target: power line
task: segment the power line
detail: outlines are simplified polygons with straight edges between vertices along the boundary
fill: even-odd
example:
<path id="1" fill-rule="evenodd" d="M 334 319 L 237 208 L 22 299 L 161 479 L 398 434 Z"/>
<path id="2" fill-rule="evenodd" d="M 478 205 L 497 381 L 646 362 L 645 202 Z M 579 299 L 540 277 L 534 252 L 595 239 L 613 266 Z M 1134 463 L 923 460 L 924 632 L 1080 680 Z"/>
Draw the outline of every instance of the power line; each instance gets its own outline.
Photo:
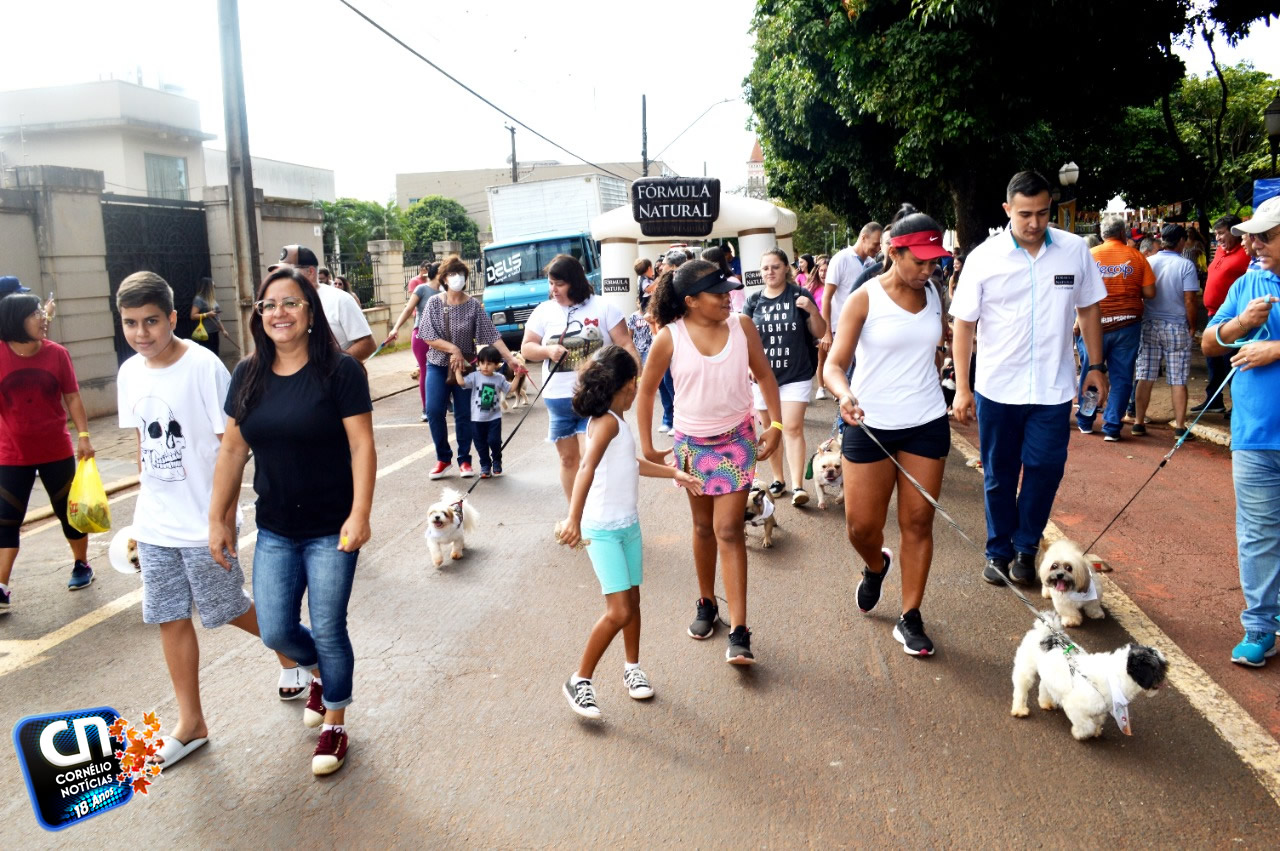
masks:
<path id="1" fill-rule="evenodd" d="M 374 20 L 347 0 L 339 0 L 341 3 L 382 33 L 451 81 L 514 123 L 572 157 L 606 174 L 626 181 L 626 178 L 580 156 L 544 135 L 518 119 L 449 73 Z"/>
<path id="2" fill-rule="evenodd" d="M 726 98 L 711 105 L 683 130 L 670 142 L 660 151 L 651 158 L 651 162 L 659 159 L 662 155 L 668 149 L 699 121 L 714 108 L 719 105 L 737 100 L 736 98 Z"/>

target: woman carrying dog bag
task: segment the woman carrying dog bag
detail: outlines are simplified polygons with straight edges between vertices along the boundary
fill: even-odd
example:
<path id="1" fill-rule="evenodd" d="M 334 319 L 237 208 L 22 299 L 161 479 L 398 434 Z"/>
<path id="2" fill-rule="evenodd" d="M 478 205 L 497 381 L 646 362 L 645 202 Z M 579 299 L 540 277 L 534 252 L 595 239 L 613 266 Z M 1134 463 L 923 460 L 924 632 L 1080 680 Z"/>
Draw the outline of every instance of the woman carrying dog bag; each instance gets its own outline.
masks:
<path id="1" fill-rule="evenodd" d="M 360 547 L 370 539 L 370 512 L 377 470 L 368 379 L 360 363 L 339 349 L 314 286 L 290 265 L 269 275 L 259 289 L 250 323 L 255 350 L 234 369 L 224 409 L 228 417 L 215 469 L 209 519 L 209 549 L 215 561 L 229 570 L 226 552 L 236 555 L 236 531 L 225 522 L 239 494 L 242 475 L 252 449 L 258 525 L 252 580 L 262 643 L 314 672 L 303 721 L 307 727 L 323 727 L 311 762 L 314 775 L 331 774 L 342 766 L 348 746 L 344 710 L 352 700 L 354 653 L 347 629 L 347 609 Z M 300 612 L 304 591 L 308 599 L 310 629 L 301 625 Z"/>
<path id="2" fill-rule="evenodd" d="M 580 262 L 569 254 L 559 254 L 545 267 L 549 285 L 549 300 L 537 306 L 527 321 L 521 351 L 527 362 L 544 361 L 543 394 L 549 418 L 548 441 L 555 445 L 560 461 L 560 481 L 567 500 L 571 498 L 585 440 L 587 420 L 573 410 L 572 399 L 577 383 L 577 371 L 594 353 L 609 345 L 621 346 L 639 361 L 625 318 L 619 309 L 604 299 L 596 297 Z"/>
<path id="3" fill-rule="evenodd" d="M 743 313 L 751 319 L 759 332 L 771 369 L 778 384 L 782 404 L 783 444 L 784 452 L 769 458 L 768 465 L 772 472 L 772 482 L 767 489 L 774 499 L 784 494 L 784 459 L 790 467 L 793 506 L 808 504 L 809 496 L 803 486 L 806 452 L 803 420 L 811 399 L 817 341 L 826 333 L 826 323 L 809 293 L 789 280 L 790 270 L 785 253 L 776 247 L 763 255 L 760 265 L 765 287 L 746 299 Z M 758 385 L 752 385 L 752 393 L 762 427 L 768 425 L 766 406 Z"/>
<path id="4" fill-rule="evenodd" d="M 689 497 L 693 523 L 693 553 L 700 594 L 688 635 L 699 640 L 712 636 L 718 615 L 714 592 L 717 555 L 722 568 L 731 624 L 726 660 L 732 664 L 752 664 L 751 633 L 747 626 L 747 556 L 743 523 L 755 462 L 769 458 L 778 448 L 782 437 L 781 410 L 778 387 L 755 326 L 748 317 L 733 312 L 729 293 L 744 286 L 711 262 L 696 259 L 683 264 L 673 273 L 665 272 L 656 285 L 651 308 L 662 327 L 653 342 L 641 381 L 637 415 L 643 457 L 662 464 L 673 451 L 654 449 L 652 427 L 654 397 L 664 373 L 671 368 L 676 396 L 674 461 L 676 468 L 700 478 L 704 495 Z M 759 383 L 771 424 L 756 442 L 749 375 Z"/>
<path id="5" fill-rule="evenodd" d="M 844 306 L 822 378 L 839 400 L 840 414 L 847 426 L 843 433 L 843 473 L 847 531 L 850 542 L 867 564 L 856 592 L 859 609 L 866 614 L 879 602 L 882 583 L 893 561 L 891 550 L 883 547 L 888 503 L 897 486 L 903 611 L 892 633 L 909 655 L 926 656 L 935 653 L 919 612 L 932 558 L 934 509 L 885 454 L 890 453 L 934 498 L 938 498 L 950 444 L 949 423 L 939 378 L 939 350 L 947 326 L 938 293 L 929 281 L 939 258 L 951 255 L 942 246 L 942 229 L 932 218 L 917 211 L 892 225 L 884 271 L 853 292 Z M 846 372 L 854 355 L 858 366 L 851 386 Z"/>
<path id="6" fill-rule="evenodd" d="M 474 474 L 471 462 L 472 435 L 471 412 L 471 390 L 452 381 L 452 375 L 466 370 L 474 363 L 478 347 L 494 345 L 514 372 L 519 373 L 523 368 L 515 361 L 481 302 L 469 295 L 465 290 L 469 269 L 461 259 L 455 256 L 445 260 L 438 275 L 447 284 L 443 292 L 428 299 L 417 328 L 417 334 L 430 348 L 426 356 L 426 413 L 437 460 L 429 475 L 432 480 L 443 478 L 452 466 L 453 452 L 448 442 L 447 403 L 452 397 L 459 473 L 462 478 L 471 478 Z"/>

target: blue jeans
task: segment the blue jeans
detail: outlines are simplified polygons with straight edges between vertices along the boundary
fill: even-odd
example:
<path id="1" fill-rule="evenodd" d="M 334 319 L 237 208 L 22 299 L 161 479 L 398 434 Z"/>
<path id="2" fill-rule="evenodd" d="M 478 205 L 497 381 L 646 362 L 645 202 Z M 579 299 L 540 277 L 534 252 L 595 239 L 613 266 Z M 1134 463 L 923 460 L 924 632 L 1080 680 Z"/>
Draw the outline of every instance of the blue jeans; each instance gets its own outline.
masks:
<path id="1" fill-rule="evenodd" d="M 487 421 L 472 421 L 474 440 L 482 471 L 502 471 L 502 421 L 500 417 Z"/>
<path id="2" fill-rule="evenodd" d="M 659 390 L 663 411 L 662 423 L 670 429 L 674 423 L 674 386 L 673 379 L 669 368 L 659 385 Z"/>
<path id="3" fill-rule="evenodd" d="M 1104 435 L 1118 436 L 1122 428 L 1122 418 L 1126 411 L 1134 386 L 1135 365 L 1141 341 L 1141 322 L 1103 334 L 1103 362 L 1107 367 L 1110 387 L 1103 415 L 1102 431 Z M 1088 369 L 1090 363 L 1082 334 L 1076 338 L 1076 346 L 1080 356 L 1081 368 L 1079 395 L 1083 395 Z M 1081 428 L 1091 431 L 1097 414 L 1086 417 L 1077 412 L 1076 421 Z"/>
<path id="4" fill-rule="evenodd" d="M 426 369 L 426 412 L 437 459 L 448 464 L 453 460 L 453 452 L 448 442 L 447 401 L 452 396 L 456 438 L 458 446 L 458 464 L 470 463 L 472 442 L 471 403 L 471 390 L 462 387 L 452 386 L 447 383 L 448 368 L 428 363 Z"/>
<path id="5" fill-rule="evenodd" d="M 1245 604 L 1241 617 L 1241 623 L 1246 631 L 1272 633 L 1278 630 L 1277 618 L 1280 614 L 1280 450 L 1234 450 L 1232 454 L 1232 467 L 1236 501 L 1236 529 L 1240 577 Z"/>
<path id="6" fill-rule="evenodd" d="M 1011 560 L 1016 552 L 1032 554 L 1037 552 L 1065 469 L 1070 433 L 1070 401 L 1055 405 L 1005 405 L 975 394 L 984 479 L 987 528 L 986 557 Z"/>
<path id="7" fill-rule="evenodd" d="M 323 685 L 323 704 L 329 710 L 342 709 L 352 702 L 354 655 L 347 628 L 347 611 L 358 554 L 338 551 L 339 534 L 310 538 L 289 538 L 259 528 L 254 555 L 253 588 L 261 639 L 267 647 L 288 657 L 307 669 L 319 667 Z M 302 625 L 300 619 L 302 597 L 305 592 L 308 599 L 310 629 Z"/>

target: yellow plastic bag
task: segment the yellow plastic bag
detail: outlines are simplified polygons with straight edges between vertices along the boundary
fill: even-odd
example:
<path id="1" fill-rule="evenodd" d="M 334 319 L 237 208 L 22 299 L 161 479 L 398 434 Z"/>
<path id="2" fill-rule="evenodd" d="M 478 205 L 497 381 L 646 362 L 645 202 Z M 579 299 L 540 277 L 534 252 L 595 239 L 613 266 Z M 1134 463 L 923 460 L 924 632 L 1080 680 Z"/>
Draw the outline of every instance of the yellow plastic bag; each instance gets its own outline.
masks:
<path id="1" fill-rule="evenodd" d="M 209 335 L 203 324 L 203 318 L 201 318 L 198 323 L 196 329 L 192 332 L 191 339 L 195 341 L 202 342 L 209 340 Z"/>
<path id="2" fill-rule="evenodd" d="M 106 493 L 94 458 L 88 458 L 79 460 L 70 489 L 68 500 L 68 521 L 71 526 L 79 531 L 87 533 L 99 533 L 108 531 L 111 527 L 110 509 Z"/>

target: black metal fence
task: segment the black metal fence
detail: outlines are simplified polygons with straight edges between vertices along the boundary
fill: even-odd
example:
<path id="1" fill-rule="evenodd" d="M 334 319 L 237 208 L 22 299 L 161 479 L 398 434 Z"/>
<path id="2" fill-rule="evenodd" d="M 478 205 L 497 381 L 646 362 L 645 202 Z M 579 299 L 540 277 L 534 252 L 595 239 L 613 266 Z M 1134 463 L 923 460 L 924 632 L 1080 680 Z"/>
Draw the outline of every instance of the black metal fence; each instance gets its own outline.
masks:
<path id="1" fill-rule="evenodd" d="M 328 265 L 334 278 L 340 276 L 345 279 L 363 308 L 367 308 L 387 304 L 387 295 L 384 291 L 385 282 L 380 283 L 379 262 L 369 254 L 353 254 L 328 259 Z"/>

